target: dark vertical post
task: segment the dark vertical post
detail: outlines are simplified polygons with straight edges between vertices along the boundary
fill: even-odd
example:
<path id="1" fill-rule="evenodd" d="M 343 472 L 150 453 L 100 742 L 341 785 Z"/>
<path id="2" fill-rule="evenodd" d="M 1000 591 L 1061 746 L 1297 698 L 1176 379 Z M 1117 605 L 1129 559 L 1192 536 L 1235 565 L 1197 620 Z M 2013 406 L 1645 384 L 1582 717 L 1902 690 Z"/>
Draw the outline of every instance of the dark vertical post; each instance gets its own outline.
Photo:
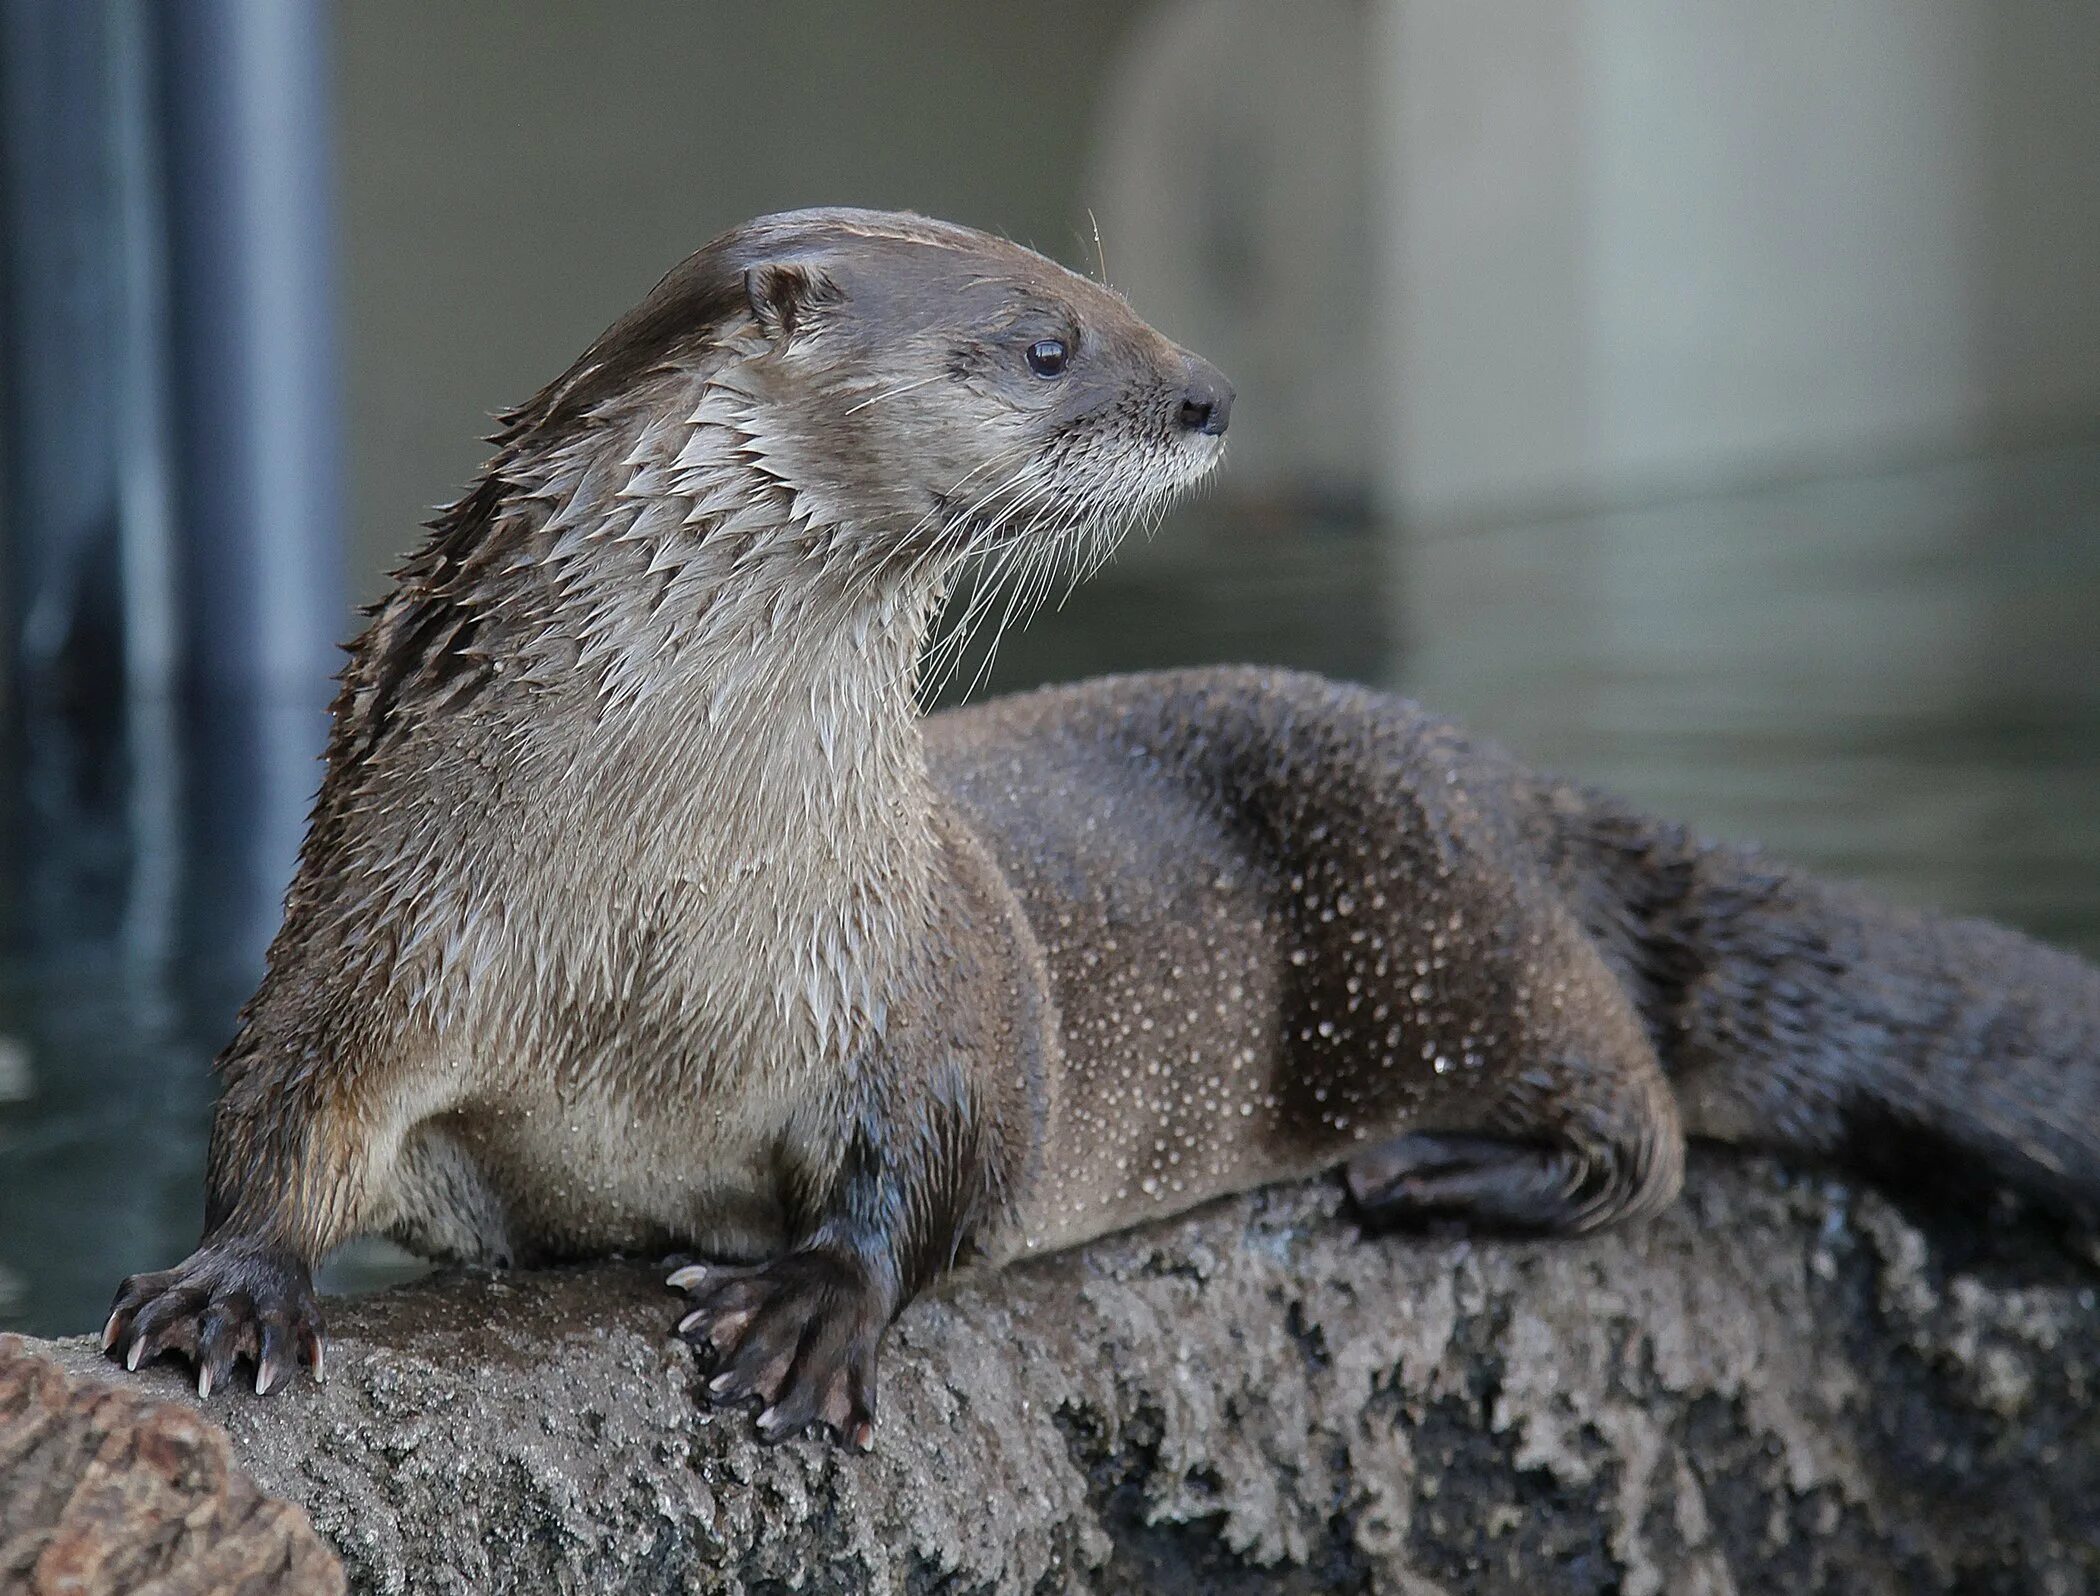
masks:
<path id="1" fill-rule="evenodd" d="M 325 18 L 319 0 L 164 0 L 159 9 L 171 233 L 171 307 L 185 530 L 184 629 L 190 684 L 207 697 L 250 696 L 309 701 L 332 669 L 342 616 L 338 411 L 329 130 L 331 100 Z"/>
<path id="2" fill-rule="evenodd" d="M 165 440 L 159 426 L 164 354 L 156 305 L 158 209 L 147 129 L 149 84 L 135 41 L 133 8 L 123 3 L 0 0 L 0 286 L 0 459 L 6 470 L 0 501 L 1 688 L 22 702 L 105 710 L 134 685 L 164 689 L 172 662 Z"/>
<path id="3" fill-rule="evenodd" d="M 151 52 L 142 0 L 0 0 L 0 665 L 0 930 L 12 923 L 40 943 L 111 927 L 106 877 L 82 842 L 81 815 L 126 807 L 134 871 L 117 909 L 127 945 L 160 950 L 170 925 L 175 801 L 167 699 L 177 658 L 163 264 L 164 229 Z"/>
<path id="4" fill-rule="evenodd" d="M 317 778 L 328 683 L 344 618 L 327 25 L 323 0 L 161 0 L 158 13 L 170 229 L 170 307 L 184 542 L 181 589 L 186 683 L 197 711 L 193 768 L 200 870 L 213 878 L 193 904 L 220 917 L 192 934 L 256 949 L 273 929 Z"/>

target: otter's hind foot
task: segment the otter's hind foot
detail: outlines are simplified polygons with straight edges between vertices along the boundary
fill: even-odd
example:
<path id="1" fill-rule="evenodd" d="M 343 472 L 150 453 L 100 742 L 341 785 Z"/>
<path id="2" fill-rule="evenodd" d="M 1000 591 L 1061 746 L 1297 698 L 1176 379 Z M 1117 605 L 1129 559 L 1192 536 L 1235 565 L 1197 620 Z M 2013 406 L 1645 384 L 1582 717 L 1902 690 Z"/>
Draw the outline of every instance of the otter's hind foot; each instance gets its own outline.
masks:
<path id="1" fill-rule="evenodd" d="M 1488 1230 L 1524 1232 L 1574 1232 L 1654 1211 L 1674 1197 L 1678 1176 L 1677 1161 L 1511 1139 L 1475 1134 L 1418 1133 L 1401 1136 L 1356 1156 L 1344 1169 L 1352 1200 L 1370 1229 L 1404 1229 L 1442 1220 L 1456 1220 Z"/>
<path id="2" fill-rule="evenodd" d="M 200 1398 L 226 1383 L 240 1359 L 253 1363 L 258 1396 L 283 1384 L 302 1363 L 323 1377 L 322 1321 L 307 1265 L 287 1250 L 255 1242 L 229 1241 L 207 1244 L 171 1270 L 130 1276 L 121 1284 L 103 1333 L 103 1350 L 134 1370 L 168 1352 L 180 1354 L 195 1366 Z"/>
<path id="3" fill-rule="evenodd" d="M 677 1270 L 667 1283 L 689 1294 L 697 1305 L 680 1321 L 676 1332 L 713 1359 L 703 1393 L 716 1406 L 734 1406 L 756 1399 L 764 1405 L 756 1423 L 763 1440 L 783 1441 L 821 1422 L 843 1441 L 864 1451 L 873 1447 L 876 1351 L 890 1315 L 889 1301 L 860 1262 L 844 1252 L 810 1247 L 755 1266 L 699 1265 Z"/>

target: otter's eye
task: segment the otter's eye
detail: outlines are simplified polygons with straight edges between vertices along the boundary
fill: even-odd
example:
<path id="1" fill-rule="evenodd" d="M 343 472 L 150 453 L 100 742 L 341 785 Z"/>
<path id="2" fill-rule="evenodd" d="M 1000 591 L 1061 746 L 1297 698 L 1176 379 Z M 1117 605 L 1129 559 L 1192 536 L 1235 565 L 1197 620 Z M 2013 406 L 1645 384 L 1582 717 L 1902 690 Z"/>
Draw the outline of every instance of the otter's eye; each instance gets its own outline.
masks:
<path id="1" fill-rule="evenodd" d="M 1053 378 L 1063 374 L 1069 360 L 1069 348 L 1063 339 L 1043 339 L 1029 346 L 1026 356 L 1030 369 L 1040 377 Z"/>

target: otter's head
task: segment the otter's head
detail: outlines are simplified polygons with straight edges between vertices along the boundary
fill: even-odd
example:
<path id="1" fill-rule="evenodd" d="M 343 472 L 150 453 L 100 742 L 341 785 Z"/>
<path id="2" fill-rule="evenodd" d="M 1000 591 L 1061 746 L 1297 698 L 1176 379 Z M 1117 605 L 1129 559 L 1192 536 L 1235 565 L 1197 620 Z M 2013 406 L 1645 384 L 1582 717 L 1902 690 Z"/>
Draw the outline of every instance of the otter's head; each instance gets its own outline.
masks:
<path id="1" fill-rule="evenodd" d="M 1148 327 L 1118 294 L 1016 244 L 966 228 L 907 214 L 827 208 L 763 217 L 719 238 L 686 262 L 543 398 L 568 412 L 647 370 L 700 358 L 749 406 L 753 461 L 796 497 L 799 517 L 912 556 L 978 553 L 1020 539 L 1069 541 L 1119 530 L 1197 480 L 1219 461 L 1233 394 L 1221 372 Z"/>

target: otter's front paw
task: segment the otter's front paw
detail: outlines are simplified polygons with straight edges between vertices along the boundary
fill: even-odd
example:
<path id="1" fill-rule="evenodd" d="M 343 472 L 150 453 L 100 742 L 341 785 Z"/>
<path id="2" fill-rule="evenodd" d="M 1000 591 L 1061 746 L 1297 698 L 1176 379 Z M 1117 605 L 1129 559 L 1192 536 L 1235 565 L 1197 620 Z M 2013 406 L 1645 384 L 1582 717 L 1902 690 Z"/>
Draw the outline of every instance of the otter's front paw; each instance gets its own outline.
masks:
<path id="1" fill-rule="evenodd" d="M 228 1379 L 237 1360 L 246 1359 L 255 1365 L 255 1391 L 262 1395 L 281 1384 L 303 1361 L 319 1380 L 323 1373 L 322 1322 L 307 1266 L 287 1251 L 253 1242 L 230 1241 L 205 1245 L 172 1270 L 131 1276 L 121 1284 L 103 1334 L 103 1351 L 122 1360 L 131 1371 L 169 1351 L 181 1355 L 195 1366 L 200 1398 Z"/>
<path id="2" fill-rule="evenodd" d="M 873 1443 L 876 1353 L 892 1304 L 858 1260 L 841 1252 L 812 1247 L 756 1266 L 696 1265 L 671 1274 L 669 1284 L 688 1293 L 697 1305 L 677 1326 L 679 1334 L 713 1356 L 713 1372 L 703 1388 L 711 1402 L 724 1407 L 756 1399 L 764 1404 L 757 1421 L 762 1438 L 778 1442 L 821 1422 L 847 1443 L 866 1451 Z"/>

